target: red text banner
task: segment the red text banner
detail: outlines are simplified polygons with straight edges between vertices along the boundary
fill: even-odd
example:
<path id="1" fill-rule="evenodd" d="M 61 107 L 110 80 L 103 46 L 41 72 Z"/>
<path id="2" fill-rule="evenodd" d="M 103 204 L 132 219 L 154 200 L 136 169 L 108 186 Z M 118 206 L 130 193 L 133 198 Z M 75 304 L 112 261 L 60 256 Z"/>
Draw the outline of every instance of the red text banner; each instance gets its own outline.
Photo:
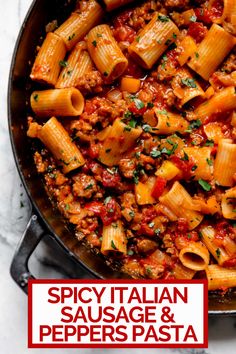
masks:
<path id="1" fill-rule="evenodd" d="M 29 280 L 29 348 L 71 348 L 75 347 L 79 348 L 121 348 L 136 347 L 145 348 L 157 347 L 161 348 L 182 347 L 194 348 L 207 347 L 207 285 L 205 280 L 178 281 L 168 280 L 162 281 L 128 280 Z"/>

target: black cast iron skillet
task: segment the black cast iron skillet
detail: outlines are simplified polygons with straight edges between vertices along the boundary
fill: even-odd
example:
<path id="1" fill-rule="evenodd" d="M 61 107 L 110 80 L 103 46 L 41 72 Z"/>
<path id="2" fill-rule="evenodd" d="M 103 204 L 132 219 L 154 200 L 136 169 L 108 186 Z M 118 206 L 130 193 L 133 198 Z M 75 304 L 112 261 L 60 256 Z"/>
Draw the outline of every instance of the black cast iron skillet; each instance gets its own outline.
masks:
<path id="1" fill-rule="evenodd" d="M 8 91 L 8 112 L 9 128 L 12 147 L 15 160 L 21 179 L 27 192 L 32 204 L 32 215 L 16 251 L 11 267 L 11 274 L 13 278 L 22 289 L 27 293 L 27 287 L 28 279 L 33 277 L 28 268 L 28 261 L 30 256 L 44 236 L 49 234 L 54 245 L 55 253 L 58 249 L 59 244 L 70 260 L 68 267 L 75 267 L 81 265 L 93 276 L 101 278 L 120 278 L 125 276 L 107 267 L 102 259 L 94 255 L 84 246 L 79 244 L 72 232 L 69 231 L 58 211 L 54 210 L 47 196 L 40 178 L 37 173 L 33 162 L 31 141 L 26 137 L 27 123 L 27 112 L 28 108 L 26 103 L 29 97 L 30 92 L 29 87 L 30 62 L 32 63 L 35 57 L 35 48 L 38 43 L 41 36 L 45 37 L 45 25 L 54 19 L 58 19 L 60 24 L 68 16 L 73 6 L 73 1 L 68 2 L 65 6 L 65 0 L 34 0 L 23 24 L 17 40 L 11 66 Z M 220 315 L 236 315 L 236 295 L 233 293 L 223 300 L 216 295 L 210 295 L 209 300 L 209 314 Z"/>

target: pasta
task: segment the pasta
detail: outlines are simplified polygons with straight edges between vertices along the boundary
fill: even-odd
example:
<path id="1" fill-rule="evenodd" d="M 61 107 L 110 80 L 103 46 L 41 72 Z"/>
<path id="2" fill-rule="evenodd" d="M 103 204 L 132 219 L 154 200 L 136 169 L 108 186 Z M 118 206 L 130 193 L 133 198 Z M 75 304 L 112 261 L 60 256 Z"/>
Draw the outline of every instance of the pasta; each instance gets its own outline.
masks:
<path id="1" fill-rule="evenodd" d="M 163 53 L 169 45 L 175 41 L 179 32 L 177 26 L 167 17 L 157 12 L 153 17 L 153 18 L 139 34 L 129 48 L 130 54 L 145 68 L 151 68 L 157 60 Z"/>
<path id="2" fill-rule="evenodd" d="M 72 142 L 68 134 L 61 124 L 55 117 L 52 117 L 42 128 L 39 132 L 38 137 L 52 153 L 55 157 L 60 165 L 62 165 L 63 171 L 65 174 L 81 166 L 85 163 L 84 159 L 81 153 L 74 143 Z"/>
<path id="3" fill-rule="evenodd" d="M 79 78 L 84 76 L 88 72 L 92 71 L 93 67 L 92 61 L 88 53 L 84 48 L 84 42 L 79 42 L 71 52 L 67 60 L 62 63 L 63 67 L 61 71 L 55 87 L 58 88 L 76 87 L 78 83 Z"/>
<path id="4" fill-rule="evenodd" d="M 56 35 L 52 33 L 48 33 L 37 55 L 36 59 L 32 68 L 31 74 L 30 76 L 32 80 L 38 81 L 53 86 L 55 85 L 60 71 L 60 63 L 64 58 L 66 53 L 66 49 L 63 41 Z"/>
<path id="5" fill-rule="evenodd" d="M 126 0 L 104 0 L 104 4 L 91 0 L 77 1 L 73 12 L 55 31 L 47 34 L 33 64 L 30 77 L 39 83 L 31 85 L 28 124 L 27 137 L 40 140 L 32 145 L 37 172 L 42 175 L 47 193 L 68 223 L 72 224 L 76 237 L 112 267 L 135 278 L 164 279 L 189 279 L 203 277 L 208 278 L 209 290 L 220 291 L 235 287 L 236 251 L 236 113 L 235 27 L 236 23 L 234 1 L 225 0 L 221 13 L 218 1 L 177 2 L 171 7 L 171 1 L 156 2 L 149 0 L 137 2 Z"/>
<path id="6" fill-rule="evenodd" d="M 101 6 L 94 0 L 90 0 L 86 2 L 85 8 L 79 9 L 71 14 L 71 16 L 54 32 L 61 38 L 62 38 L 66 46 L 67 50 L 71 50 L 76 44 L 78 42 L 84 38 L 84 37 L 89 31 L 92 27 L 99 23 L 103 16 L 103 12 Z"/>
<path id="7" fill-rule="evenodd" d="M 123 54 L 115 40 L 110 29 L 108 25 L 100 25 L 93 28 L 89 33 L 87 37 L 87 43 L 89 52 L 95 63 L 100 72 L 108 79 L 113 80 L 122 75 L 125 70 L 127 66 L 128 62 L 126 58 Z"/>
<path id="8" fill-rule="evenodd" d="M 80 91 L 72 87 L 72 88 L 59 89 L 40 91 L 34 91 L 31 96 L 30 100 L 32 109 L 38 117 L 49 117 L 54 114 L 58 116 L 79 116 L 83 112 L 84 106 L 84 99 Z"/>
<path id="9" fill-rule="evenodd" d="M 235 44 L 235 38 L 231 35 L 221 27 L 215 24 L 213 24 L 203 41 L 200 44 L 197 51 L 198 55 L 193 57 L 188 64 L 189 67 L 195 71 L 207 81 L 213 73 L 221 63 L 229 52 L 233 48 Z M 217 37 L 217 41 L 215 40 Z"/>

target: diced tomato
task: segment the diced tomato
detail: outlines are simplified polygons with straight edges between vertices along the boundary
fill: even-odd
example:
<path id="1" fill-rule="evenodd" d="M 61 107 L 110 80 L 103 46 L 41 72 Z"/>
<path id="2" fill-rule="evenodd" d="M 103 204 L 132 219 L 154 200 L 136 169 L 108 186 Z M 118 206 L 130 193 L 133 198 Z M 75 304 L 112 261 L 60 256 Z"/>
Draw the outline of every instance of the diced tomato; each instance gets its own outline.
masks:
<path id="1" fill-rule="evenodd" d="M 206 35 L 207 33 L 207 29 L 202 23 L 198 22 L 194 22 L 190 24 L 188 31 L 188 35 L 189 35 L 195 39 L 197 43 L 201 42 Z"/>
<path id="2" fill-rule="evenodd" d="M 194 242 L 199 241 L 199 237 L 197 232 L 195 231 L 190 231 L 186 233 L 185 233 L 184 237 L 189 241 L 190 241 Z"/>
<path id="3" fill-rule="evenodd" d="M 171 158 L 171 160 L 181 171 L 183 175 L 184 179 L 189 179 L 192 175 L 193 172 L 192 169 L 195 164 L 192 160 L 191 162 L 191 158 L 188 160 L 182 160 L 181 157 L 177 156 L 178 155 L 173 155 Z"/>
<path id="4" fill-rule="evenodd" d="M 187 233 L 189 226 L 188 228 L 188 223 L 187 219 L 183 218 L 179 218 L 177 221 L 177 230 L 182 233 Z"/>
<path id="5" fill-rule="evenodd" d="M 166 179 L 163 178 L 158 176 L 157 178 L 151 194 L 155 199 L 158 199 L 163 193 L 167 183 Z"/>
<path id="6" fill-rule="evenodd" d="M 114 198 L 111 198 L 106 204 L 102 210 L 101 214 L 101 218 L 104 225 L 109 225 L 113 222 L 117 221 L 121 217 L 121 213 L 119 204 L 116 202 Z"/>
<path id="7" fill-rule="evenodd" d="M 126 25 L 121 25 L 123 26 L 117 27 L 114 31 L 114 36 L 115 38 L 118 42 L 123 41 L 129 41 L 127 42 L 132 43 L 135 37 L 136 33 L 130 26 Z"/>
<path id="8" fill-rule="evenodd" d="M 99 154 L 99 144 L 94 144 L 96 143 L 91 142 L 88 152 L 89 157 L 91 157 L 93 159 L 97 158 Z"/>
<path id="9" fill-rule="evenodd" d="M 144 75 L 144 70 L 131 58 L 129 58 L 128 61 L 128 66 L 123 74 L 129 76 L 136 78 L 143 78 L 145 74 Z"/>
<path id="10" fill-rule="evenodd" d="M 154 219 L 157 215 L 157 212 L 153 206 L 149 206 L 151 207 L 148 207 L 144 209 L 143 208 L 142 215 L 142 220 L 144 223 L 148 223 Z"/>
<path id="11" fill-rule="evenodd" d="M 94 213 L 95 216 L 100 217 L 104 225 L 109 225 L 113 222 L 118 220 L 121 216 L 120 208 L 118 203 L 116 202 L 114 198 L 111 198 L 106 205 L 100 202 L 95 202 L 87 203 L 84 208 Z"/>
<path id="12" fill-rule="evenodd" d="M 124 11 L 119 15 L 115 18 L 114 22 L 114 26 L 115 28 L 120 27 L 127 23 L 130 18 L 132 14 L 132 11 L 130 10 L 126 10 Z"/>
<path id="13" fill-rule="evenodd" d="M 120 175 L 117 172 L 111 173 L 105 169 L 102 173 L 102 183 L 104 187 L 115 188 L 117 186 L 121 179 Z"/>
<path id="14" fill-rule="evenodd" d="M 222 16 L 224 7 L 223 1 L 221 0 L 215 0 L 212 5 L 210 12 L 210 16 L 212 20 L 213 20 Z"/>
<path id="15" fill-rule="evenodd" d="M 211 12 L 206 8 L 198 8 L 194 10 L 196 16 L 198 21 L 202 22 L 206 24 L 210 24 L 212 21 L 211 16 Z"/>
<path id="16" fill-rule="evenodd" d="M 143 108 L 138 108 L 135 103 L 136 102 L 132 102 L 129 106 L 129 111 L 133 113 L 135 115 L 142 115 L 146 112 L 147 108 L 146 106 L 142 107 Z"/>
<path id="17" fill-rule="evenodd" d="M 100 216 L 104 207 L 103 203 L 99 202 L 94 202 L 96 201 L 88 203 L 84 206 L 86 207 L 84 208 L 94 213 L 95 216 Z"/>
<path id="18" fill-rule="evenodd" d="M 235 267 L 236 265 L 236 257 L 234 258 L 233 258 L 224 262 L 223 265 L 223 266 L 228 267 Z"/>
<path id="19" fill-rule="evenodd" d="M 177 58 L 179 54 L 176 49 L 171 49 L 173 50 L 169 50 L 166 55 L 167 55 L 168 61 L 169 63 L 170 61 L 172 65 L 177 68 L 178 66 L 179 68 L 179 63 L 177 59 Z"/>

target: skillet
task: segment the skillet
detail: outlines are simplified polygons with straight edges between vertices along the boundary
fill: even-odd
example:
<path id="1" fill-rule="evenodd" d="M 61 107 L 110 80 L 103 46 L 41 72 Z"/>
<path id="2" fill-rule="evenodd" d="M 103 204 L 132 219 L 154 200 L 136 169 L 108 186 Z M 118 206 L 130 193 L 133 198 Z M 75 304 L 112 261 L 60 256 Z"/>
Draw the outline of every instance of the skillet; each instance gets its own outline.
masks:
<path id="1" fill-rule="evenodd" d="M 28 111 L 27 102 L 29 98 L 30 90 L 32 84 L 29 80 L 30 66 L 35 57 L 35 47 L 39 42 L 39 38 L 45 35 L 45 26 L 51 21 L 57 19 L 60 24 L 67 17 L 68 17 L 74 5 L 74 1 L 56 0 L 34 0 L 30 8 L 22 26 L 16 43 L 11 65 L 8 89 L 8 115 L 9 131 L 13 153 L 18 171 L 25 189 L 30 199 L 32 206 L 32 214 L 28 224 L 15 253 L 10 269 L 11 275 L 16 282 L 26 294 L 28 289 L 28 279 L 33 277 L 28 266 L 28 261 L 31 255 L 39 243 L 48 234 L 54 249 L 58 253 L 58 245 L 71 261 L 69 267 L 78 267 L 81 265 L 88 271 L 91 276 L 105 279 L 114 278 L 124 278 L 125 275 L 110 269 L 100 257 L 92 254 L 90 250 L 80 243 L 66 225 L 62 217 L 57 210 L 53 209 L 50 201 L 44 189 L 42 181 L 37 172 L 33 162 L 32 141 L 26 137 Z M 236 315 L 236 294 L 233 290 L 230 294 L 223 298 L 216 294 L 209 294 L 209 315 L 225 315 L 229 316 Z"/>

